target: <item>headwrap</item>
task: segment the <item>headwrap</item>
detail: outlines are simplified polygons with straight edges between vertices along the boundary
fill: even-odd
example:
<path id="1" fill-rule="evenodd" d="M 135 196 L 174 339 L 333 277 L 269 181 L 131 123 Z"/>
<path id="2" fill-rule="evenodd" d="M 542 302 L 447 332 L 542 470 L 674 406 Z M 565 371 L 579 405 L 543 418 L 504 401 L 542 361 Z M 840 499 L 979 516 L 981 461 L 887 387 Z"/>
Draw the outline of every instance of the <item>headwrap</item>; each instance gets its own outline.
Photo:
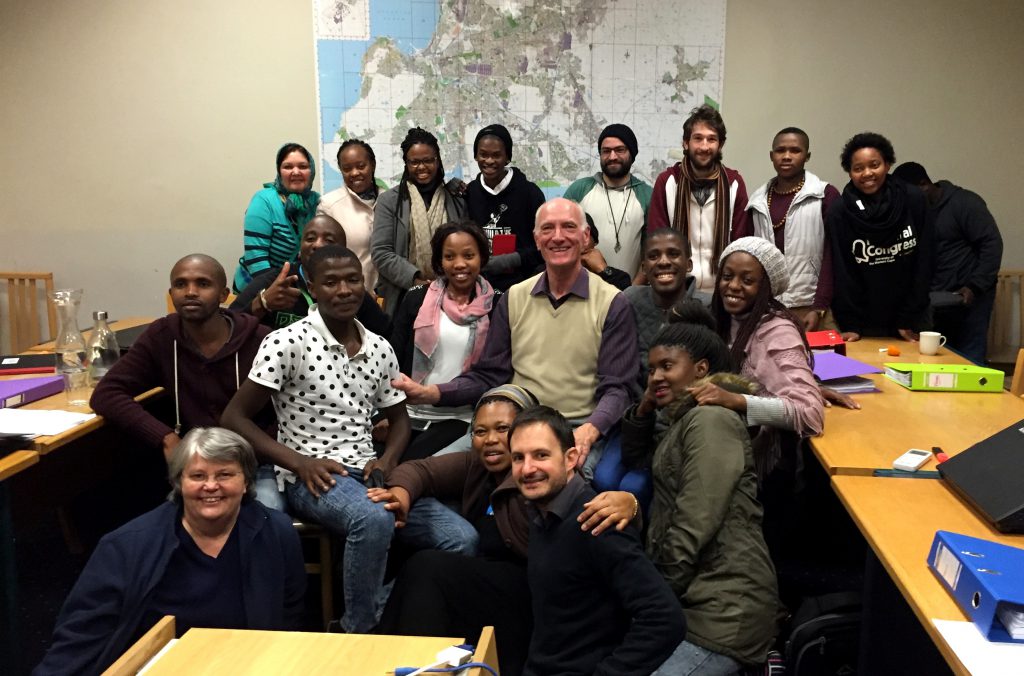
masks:
<path id="1" fill-rule="evenodd" d="M 312 190 L 312 186 L 316 173 L 314 160 L 307 150 L 301 146 L 299 146 L 309 162 L 310 168 L 310 176 L 309 185 L 300 193 L 290 192 L 282 183 L 280 173 L 280 166 L 275 167 L 275 180 L 271 183 L 265 183 L 263 188 L 274 188 L 278 194 L 284 197 L 285 214 L 289 222 L 298 230 L 308 222 L 314 215 L 320 199 L 320 194 Z M 298 145 L 294 143 L 286 143 L 278 150 L 278 157 L 286 147 Z"/>
<path id="2" fill-rule="evenodd" d="M 490 389 L 483 394 L 474 407 L 474 413 L 479 409 L 482 402 L 488 399 L 499 397 L 506 399 L 520 408 L 524 410 L 538 404 L 537 398 L 527 389 L 515 384 L 505 384 Z"/>

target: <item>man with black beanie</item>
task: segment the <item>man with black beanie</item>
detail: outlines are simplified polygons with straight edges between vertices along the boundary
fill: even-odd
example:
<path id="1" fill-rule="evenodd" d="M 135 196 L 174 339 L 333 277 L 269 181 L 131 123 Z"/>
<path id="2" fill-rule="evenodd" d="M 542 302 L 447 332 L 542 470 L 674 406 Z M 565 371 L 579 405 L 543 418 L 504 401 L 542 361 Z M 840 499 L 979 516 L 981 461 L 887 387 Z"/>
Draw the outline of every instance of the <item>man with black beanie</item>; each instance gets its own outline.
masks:
<path id="1" fill-rule="evenodd" d="M 637 137 L 627 125 L 617 123 L 609 125 L 602 130 L 598 140 L 601 172 L 579 179 L 570 185 L 563 196 L 580 204 L 586 214 L 592 218 L 600 241 L 596 246 L 611 267 L 626 271 L 634 279 L 640 272 L 642 242 L 652 190 L 650 185 L 630 173 L 638 152 Z"/>

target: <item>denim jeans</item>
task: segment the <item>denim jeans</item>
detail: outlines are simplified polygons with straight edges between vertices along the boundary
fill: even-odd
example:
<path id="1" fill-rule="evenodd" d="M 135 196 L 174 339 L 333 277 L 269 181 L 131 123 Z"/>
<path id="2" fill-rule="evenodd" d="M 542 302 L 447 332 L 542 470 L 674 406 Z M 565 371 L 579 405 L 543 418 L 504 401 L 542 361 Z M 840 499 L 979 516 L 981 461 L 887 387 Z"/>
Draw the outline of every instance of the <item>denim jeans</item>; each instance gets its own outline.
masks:
<path id="1" fill-rule="evenodd" d="M 405 544 L 417 549 L 435 549 L 475 556 L 479 538 L 476 529 L 460 515 L 434 498 L 422 497 L 415 502 L 410 510 L 405 526 L 397 530 L 396 537 Z"/>
<path id="2" fill-rule="evenodd" d="M 350 469 L 350 476 L 332 475 L 337 484 L 316 499 L 300 481 L 286 483 L 285 493 L 290 512 L 303 519 L 318 523 L 345 538 L 345 550 L 342 569 L 345 612 L 341 619 L 341 626 L 347 633 L 367 633 L 375 627 L 387 598 L 383 585 L 386 559 L 395 530 L 394 516 L 382 506 L 369 500 L 359 472 Z M 460 552 L 475 552 L 478 537 L 472 526 L 458 515 L 434 500 L 417 501 L 410 512 L 408 528 L 413 527 L 408 535 L 402 534 L 418 546 Z"/>
<path id="3" fill-rule="evenodd" d="M 741 673 L 743 667 L 739 662 L 725 655 L 714 652 L 683 640 L 668 659 L 654 672 L 651 676 L 689 676 L 696 673 L 702 676 L 730 676 Z"/>
<path id="4" fill-rule="evenodd" d="M 257 468 L 255 484 L 255 499 L 266 507 L 272 509 L 285 512 L 285 501 L 284 494 L 279 490 L 274 465 L 261 465 Z"/>

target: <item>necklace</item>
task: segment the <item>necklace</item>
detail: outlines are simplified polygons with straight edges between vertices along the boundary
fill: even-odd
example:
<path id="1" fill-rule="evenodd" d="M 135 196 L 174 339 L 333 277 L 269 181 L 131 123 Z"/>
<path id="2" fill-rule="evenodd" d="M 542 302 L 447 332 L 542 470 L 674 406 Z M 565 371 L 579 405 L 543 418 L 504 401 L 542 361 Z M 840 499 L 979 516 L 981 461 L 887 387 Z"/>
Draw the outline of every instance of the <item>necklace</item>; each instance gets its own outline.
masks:
<path id="1" fill-rule="evenodd" d="M 612 219 L 615 237 L 615 243 L 614 250 L 616 253 L 621 252 L 620 231 L 625 219 L 632 190 L 632 183 L 631 180 L 625 192 L 625 199 L 623 209 L 621 216 L 617 220 L 610 200 L 610 192 L 611 188 L 605 183 L 603 183 L 605 189 L 606 199 Z M 620 188 L 616 190 L 623 193 L 623 189 Z"/>
<path id="2" fill-rule="evenodd" d="M 769 214 L 769 218 L 771 218 L 770 213 L 772 198 L 774 194 L 785 196 L 797 193 L 803 188 L 806 178 L 802 178 L 799 184 L 794 188 L 784 192 L 775 190 L 775 182 L 773 181 L 769 189 L 767 197 L 767 202 Z M 792 209 L 795 198 L 790 203 L 782 219 L 777 223 L 773 223 L 773 229 L 779 229 L 785 224 Z"/>

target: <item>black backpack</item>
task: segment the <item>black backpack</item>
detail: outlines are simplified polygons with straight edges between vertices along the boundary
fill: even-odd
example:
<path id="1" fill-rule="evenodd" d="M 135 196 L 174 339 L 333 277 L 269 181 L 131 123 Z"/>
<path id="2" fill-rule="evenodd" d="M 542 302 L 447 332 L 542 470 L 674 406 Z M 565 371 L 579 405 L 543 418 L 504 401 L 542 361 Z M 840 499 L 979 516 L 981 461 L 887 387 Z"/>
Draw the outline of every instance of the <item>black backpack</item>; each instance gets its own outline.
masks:
<path id="1" fill-rule="evenodd" d="M 857 673 L 857 662 L 862 604 L 861 594 L 854 592 L 840 592 L 811 597 L 804 600 L 792 618 L 790 634 L 785 646 L 786 676 L 852 676 Z"/>

